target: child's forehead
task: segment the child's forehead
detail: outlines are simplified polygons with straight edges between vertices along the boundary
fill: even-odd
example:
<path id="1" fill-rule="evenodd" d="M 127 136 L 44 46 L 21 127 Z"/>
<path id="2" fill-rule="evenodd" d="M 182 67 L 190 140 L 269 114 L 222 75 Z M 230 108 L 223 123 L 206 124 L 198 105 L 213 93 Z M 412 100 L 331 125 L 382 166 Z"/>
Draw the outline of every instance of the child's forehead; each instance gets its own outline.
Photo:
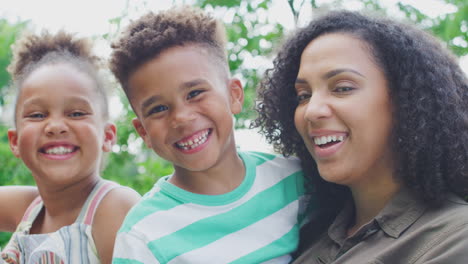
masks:
<path id="1" fill-rule="evenodd" d="M 97 90 L 95 81 L 90 77 L 71 66 L 64 64 L 58 64 L 54 65 L 45 65 L 36 69 L 24 80 L 19 91 L 19 99 L 25 103 L 29 102 L 33 104 L 37 104 L 58 99 L 69 102 L 77 103 L 86 101 L 96 103 L 94 102 L 98 97 Z"/>
<path id="2" fill-rule="evenodd" d="M 177 46 L 167 49 L 150 60 L 144 63 L 135 70 L 129 77 L 128 86 L 131 95 L 139 94 L 142 86 L 149 85 L 156 91 L 158 86 L 170 83 L 179 86 L 193 86 L 192 83 L 211 83 L 215 81 L 228 79 L 228 75 L 227 68 L 219 58 L 209 52 L 209 50 L 197 44 L 189 44 L 191 45 Z"/>

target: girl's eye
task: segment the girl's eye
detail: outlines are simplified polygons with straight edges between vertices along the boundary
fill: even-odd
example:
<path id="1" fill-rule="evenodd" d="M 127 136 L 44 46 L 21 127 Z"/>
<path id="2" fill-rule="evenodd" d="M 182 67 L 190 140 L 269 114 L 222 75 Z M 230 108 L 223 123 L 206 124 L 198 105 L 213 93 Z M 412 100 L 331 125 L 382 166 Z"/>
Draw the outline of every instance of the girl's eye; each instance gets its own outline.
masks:
<path id="1" fill-rule="evenodd" d="M 33 119 L 43 119 L 47 116 L 45 114 L 41 113 L 34 113 L 30 114 L 26 117 Z"/>
<path id="2" fill-rule="evenodd" d="M 148 116 L 152 114 L 160 113 L 160 112 L 168 110 L 168 107 L 164 105 L 159 105 L 152 107 L 147 114 Z"/>
<path id="3" fill-rule="evenodd" d="M 69 116 L 72 117 L 81 117 L 86 115 L 86 113 L 78 111 L 77 111 L 70 113 Z"/>
<path id="4" fill-rule="evenodd" d="M 190 99 L 197 96 L 203 92 L 202 90 L 192 90 L 194 91 L 190 91 L 187 96 L 187 99 Z"/>
<path id="5" fill-rule="evenodd" d="M 311 94 L 307 93 L 300 93 L 302 94 L 298 94 L 296 98 L 297 102 L 300 103 L 307 101 L 311 96 Z"/>

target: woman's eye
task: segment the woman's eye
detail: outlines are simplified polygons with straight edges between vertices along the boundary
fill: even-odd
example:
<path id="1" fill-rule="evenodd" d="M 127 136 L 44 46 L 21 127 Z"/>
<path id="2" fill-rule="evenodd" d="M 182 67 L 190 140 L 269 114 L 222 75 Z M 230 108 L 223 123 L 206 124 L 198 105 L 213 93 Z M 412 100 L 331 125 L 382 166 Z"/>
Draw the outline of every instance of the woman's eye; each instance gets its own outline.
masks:
<path id="1" fill-rule="evenodd" d="M 298 94 L 296 98 L 296 99 L 298 103 L 301 103 L 307 100 L 311 97 L 311 94 L 307 93 L 301 93 L 303 94 Z"/>
<path id="2" fill-rule="evenodd" d="M 346 93 L 351 91 L 355 89 L 354 87 L 344 86 L 340 87 L 336 87 L 333 91 L 339 93 Z"/>
<path id="3" fill-rule="evenodd" d="M 169 109 L 168 108 L 168 107 L 164 105 L 159 105 L 152 107 L 148 113 L 147 115 L 149 115 L 162 112 Z"/>
<path id="4" fill-rule="evenodd" d="M 187 99 L 190 99 L 197 96 L 203 92 L 202 90 L 192 90 L 194 91 L 190 91 L 187 96 Z"/>

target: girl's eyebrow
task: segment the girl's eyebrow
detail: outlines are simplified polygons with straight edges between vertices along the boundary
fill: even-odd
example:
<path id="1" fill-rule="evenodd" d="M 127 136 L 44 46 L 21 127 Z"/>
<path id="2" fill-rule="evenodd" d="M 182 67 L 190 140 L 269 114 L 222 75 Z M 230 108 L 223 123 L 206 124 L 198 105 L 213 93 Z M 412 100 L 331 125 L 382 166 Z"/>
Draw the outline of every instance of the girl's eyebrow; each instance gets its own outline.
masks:
<path id="1" fill-rule="evenodd" d="M 87 106 L 91 106 L 91 104 L 87 98 L 88 97 L 75 96 L 71 97 L 66 97 L 62 100 L 68 103 L 66 104 L 75 103 L 79 103 Z M 41 105 L 48 104 L 47 99 L 38 97 L 34 98 L 28 99 L 23 102 L 23 106 L 32 105 Z"/>

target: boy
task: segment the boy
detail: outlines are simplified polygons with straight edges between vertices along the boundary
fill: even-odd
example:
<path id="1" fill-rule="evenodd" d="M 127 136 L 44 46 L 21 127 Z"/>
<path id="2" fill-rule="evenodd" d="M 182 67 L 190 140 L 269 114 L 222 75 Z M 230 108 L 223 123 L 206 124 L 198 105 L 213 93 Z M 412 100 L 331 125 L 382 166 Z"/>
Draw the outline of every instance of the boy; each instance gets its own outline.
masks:
<path id="1" fill-rule="evenodd" d="M 133 124 L 145 143 L 160 156 L 173 163 L 175 173 L 160 179 L 149 193 L 131 210 L 118 234 L 113 263 L 258 263 L 268 261 L 272 263 L 288 263 L 291 259 L 290 254 L 297 248 L 299 226 L 303 218 L 300 206 L 304 196 L 302 171 L 297 161 L 268 154 L 237 152 L 234 138 L 233 115 L 241 112 L 243 100 L 243 89 L 239 80 L 230 78 L 225 51 L 225 35 L 222 24 L 199 10 L 185 7 L 155 14 L 150 13 L 133 22 L 113 48 L 111 68 L 121 84 L 137 116 Z"/>

